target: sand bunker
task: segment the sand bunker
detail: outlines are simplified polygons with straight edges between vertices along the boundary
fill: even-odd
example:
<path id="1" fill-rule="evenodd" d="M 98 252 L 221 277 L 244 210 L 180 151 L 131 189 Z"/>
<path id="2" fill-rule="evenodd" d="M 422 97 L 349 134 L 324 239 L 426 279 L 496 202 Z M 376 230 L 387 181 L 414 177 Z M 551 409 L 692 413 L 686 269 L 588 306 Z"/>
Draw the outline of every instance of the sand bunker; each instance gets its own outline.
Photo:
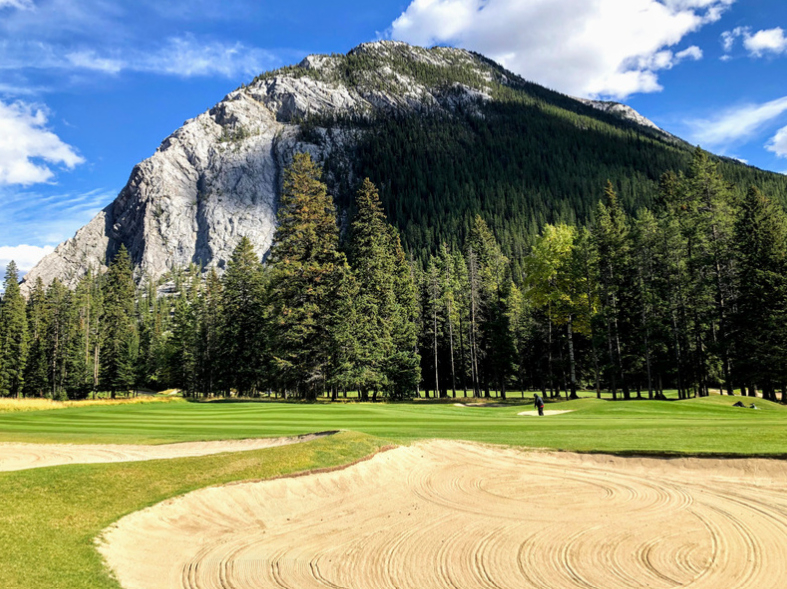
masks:
<path id="1" fill-rule="evenodd" d="M 307 441 L 333 432 L 325 432 L 294 437 L 180 443 L 164 445 L 88 445 L 0 443 L 0 471 L 14 471 L 67 464 L 88 463 L 130 462 L 200 456 L 229 452 L 248 451 Z"/>
<path id="2" fill-rule="evenodd" d="M 787 463 L 761 460 L 648 459 L 527 452 L 445 441 L 434 441 L 388 451 L 344 470 L 303 477 L 204 489 L 125 517 L 105 532 L 99 548 L 125 589 L 313 588 L 396 589 L 481 588 L 570 588 L 691 587 L 697 589 L 782 587 L 787 570 Z"/>
<path id="3" fill-rule="evenodd" d="M 564 414 L 573 412 L 573 410 L 545 410 L 544 413 L 545 416 L 550 416 Z M 530 411 L 518 412 L 518 416 L 539 416 L 537 410 L 532 410 Z"/>

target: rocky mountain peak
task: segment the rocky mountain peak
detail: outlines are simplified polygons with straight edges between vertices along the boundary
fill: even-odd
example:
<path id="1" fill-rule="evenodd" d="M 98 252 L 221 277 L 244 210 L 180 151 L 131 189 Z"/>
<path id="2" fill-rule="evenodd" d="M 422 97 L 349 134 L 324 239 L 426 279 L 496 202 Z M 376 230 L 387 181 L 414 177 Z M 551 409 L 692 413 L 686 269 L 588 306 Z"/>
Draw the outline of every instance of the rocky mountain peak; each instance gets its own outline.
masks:
<path id="1" fill-rule="evenodd" d="M 192 263 L 222 269 L 242 235 L 249 237 L 261 258 L 268 251 L 273 237 L 282 172 L 296 151 L 309 151 L 318 161 L 332 154 L 348 154 L 364 131 L 351 125 L 328 131 L 326 120 L 373 121 L 375 117 L 393 112 L 417 114 L 443 111 L 450 116 L 461 109 L 463 116 L 483 115 L 481 109 L 485 102 L 500 100 L 529 104 L 560 99 L 562 108 L 584 108 L 570 99 L 530 84 L 486 58 L 464 50 L 442 47 L 422 48 L 395 41 L 377 41 L 360 45 L 345 55 L 310 55 L 297 64 L 262 74 L 246 86 L 236 89 L 210 110 L 190 120 L 164 140 L 152 156 L 136 166 L 119 196 L 71 239 L 61 244 L 26 276 L 24 290 L 39 277 L 47 284 L 56 278 L 73 287 L 89 268 L 103 269 L 123 243 L 127 247 L 136 266 L 137 278 L 158 279 L 172 269 Z M 598 109 L 617 114 L 637 124 L 652 127 L 656 126 L 622 105 L 582 101 Z M 308 140 L 303 133 L 304 121 L 314 130 Z"/>

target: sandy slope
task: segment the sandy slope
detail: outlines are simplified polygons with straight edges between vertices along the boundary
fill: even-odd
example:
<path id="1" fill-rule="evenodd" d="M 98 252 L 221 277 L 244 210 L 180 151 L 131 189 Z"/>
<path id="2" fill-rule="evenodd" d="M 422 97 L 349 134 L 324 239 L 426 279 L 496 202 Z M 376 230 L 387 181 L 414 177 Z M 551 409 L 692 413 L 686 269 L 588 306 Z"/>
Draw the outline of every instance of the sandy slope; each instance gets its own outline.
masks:
<path id="1" fill-rule="evenodd" d="M 306 441 L 325 434 L 314 434 L 294 437 L 180 443 L 163 445 L 115 445 L 111 444 L 97 445 L 45 444 L 0 443 L 0 471 L 12 471 L 76 463 L 93 463 L 128 462 L 211 455 L 226 452 L 248 451 Z"/>
<path id="2" fill-rule="evenodd" d="M 787 572 L 787 466 L 781 461 L 692 459 L 665 460 L 515 451 L 447 441 L 433 441 L 386 452 L 344 470 L 302 477 L 204 489 L 127 516 L 105 532 L 99 543 L 101 552 L 126 589 L 187 588 L 418 588 L 630 588 L 634 587 L 759 588 L 783 587 Z"/>
<path id="3" fill-rule="evenodd" d="M 548 416 L 557 415 L 574 412 L 572 410 L 545 410 L 543 415 Z M 530 411 L 518 412 L 518 416 L 538 416 L 538 410 L 532 410 Z"/>

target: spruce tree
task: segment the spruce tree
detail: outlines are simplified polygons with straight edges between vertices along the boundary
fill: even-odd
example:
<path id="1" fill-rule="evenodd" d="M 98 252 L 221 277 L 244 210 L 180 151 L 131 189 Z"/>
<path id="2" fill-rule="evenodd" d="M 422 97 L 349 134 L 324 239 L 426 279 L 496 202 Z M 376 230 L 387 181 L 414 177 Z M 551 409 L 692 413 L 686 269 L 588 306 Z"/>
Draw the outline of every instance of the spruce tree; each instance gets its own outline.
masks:
<path id="1" fill-rule="evenodd" d="M 627 302 L 630 288 L 631 249 L 630 245 L 628 219 L 612 184 L 608 181 L 605 191 L 604 200 L 598 205 L 593 233 L 593 242 L 598 253 L 599 269 L 599 282 L 606 332 L 612 394 L 614 399 L 619 385 L 626 399 L 630 396 L 624 365 L 624 328 L 626 321 Z"/>
<path id="2" fill-rule="evenodd" d="M 384 391 L 389 397 L 404 398 L 413 393 L 417 379 L 417 359 L 415 355 L 415 291 L 409 266 L 404 255 L 397 231 L 387 223 L 376 187 L 366 178 L 359 191 L 356 200 L 356 214 L 351 227 L 350 261 L 358 288 L 356 306 L 358 325 L 362 331 L 358 349 L 359 386 L 363 390 Z"/>
<path id="3" fill-rule="evenodd" d="M 27 305 L 28 330 L 30 342 L 28 359 L 26 367 L 25 380 L 25 395 L 29 397 L 43 397 L 50 393 L 49 383 L 47 350 L 48 340 L 48 316 L 46 302 L 46 291 L 42 279 L 38 277 L 29 297 Z"/>
<path id="4" fill-rule="evenodd" d="M 139 346 L 135 317 L 135 285 L 133 279 L 133 270 L 129 254 L 125 246 L 121 245 L 106 274 L 103 287 L 104 314 L 104 348 L 101 376 L 101 385 L 112 394 L 113 399 L 119 391 L 129 391 L 136 383 L 136 363 Z"/>
<path id="5" fill-rule="evenodd" d="M 221 358 L 224 373 L 222 379 L 224 392 L 228 394 L 233 387 L 239 395 L 252 395 L 258 392 L 262 377 L 263 354 L 267 331 L 264 319 L 266 277 L 258 255 L 255 251 L 250 240 L 244 236 L 233 252 L 222 280 L 221 297 L 221 307 L 223 318 L 220 335 L 221 343 Z"/>
<path id="6" fill-rule="evenodd" d="M 49 381 L 51 389 L 51 398 L 57 400 L 63 400 L 67 398 L 69 355 L 71 348 L 71 339 L 72 335 L 70 315 L 71 307 L 71 291 L 56 278 L 48 287 L 46 295 L 46 304 L 48 319 L 47 350 Z"/>
<path id="7" fill-rule="evenodd" d="M 291 166 L 285 171 L 284 184 L 278 215 L 279 224 L 270 253 L 269 261 L 271 276 L 268 290 L 271 318 L 273 353 L 278 378 L 285 387 L 308 399 L 314 399 L 325 386 L 336 332 L 336 317 L 330 313 L 339 298 L 348 292 L 345 282 L 350 280 L 351 273 L 345 255 L 338 250 L 339 235 L 332 198 L 328 195 L 326 186 L 321 180 L 321 170 L 308 154 L 296 154 Z"/>
<path id="8" fill-rule="evenodd" d="M 784 367 L 787 350 L 787 264 L 787 225 L 784 212 L 753 187 L 742 202 L 741 211 L 735 227 L 735 240 L 738 252 L 737 277 L 737 311 L 734 317 L 735 332 L 737 343 L 736 367 L 744 384 L 752 391 L 756 384 L 761 387 L 765 397 L 775 401 L 775 389 L 783 387 L 787 379 L 787 371 Z"/>
<path id="9" fill-rule="evenodd" d="M 0 395 L 7 396 L 20 397 L 23 391 L 25 371 L 28 352 L 28 327 L 26 311 L 26 304 L 19 287 L 17 265 L 12 261 L 7 265 L 4 286 L 4 293 L 0 307 Z"/>

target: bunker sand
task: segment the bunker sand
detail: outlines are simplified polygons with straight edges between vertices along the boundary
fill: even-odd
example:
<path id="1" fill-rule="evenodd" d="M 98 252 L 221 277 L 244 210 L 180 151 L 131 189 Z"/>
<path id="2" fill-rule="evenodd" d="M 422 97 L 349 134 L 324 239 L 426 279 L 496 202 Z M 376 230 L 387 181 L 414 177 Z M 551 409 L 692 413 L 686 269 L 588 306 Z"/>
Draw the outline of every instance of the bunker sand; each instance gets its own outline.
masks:
<path id="1" fill-rule="evenodd" d="M 573 412 L 573 410 L 545 410 L 543 415 L 548 416 L 559 415 Z M 523 416 L 539 416 L 538 412 L 539 411 L 535 410 L 520 412 L 516 415 Z"/>
<path id="2" fill-rule="evenodd" d="M 114 445 L 110 444 L 98 445 L 0 443 L 0 471 L 13 471 L 69 464 L 78 464 L 145 461 L 150 460 L 202 456 L 228 452 L 249 451 L 307 441 L 333 432 L 323 433 L 292 437 L 196 442 L 159 445 Z"/>
<path id="3" fill-rule="evenodd" d="M 400 588 L 630 588 L 634 587 L 757 588 L 782 586 L 787 572 L 787 465 L 772 460 L 653 459 L 529 452 L 446 441 L 433 441 L 391 450 L 340 471 L 204 489 L 127 516 L 104 532 L 98 548 L 126 589 L 185 588 Z"/>

